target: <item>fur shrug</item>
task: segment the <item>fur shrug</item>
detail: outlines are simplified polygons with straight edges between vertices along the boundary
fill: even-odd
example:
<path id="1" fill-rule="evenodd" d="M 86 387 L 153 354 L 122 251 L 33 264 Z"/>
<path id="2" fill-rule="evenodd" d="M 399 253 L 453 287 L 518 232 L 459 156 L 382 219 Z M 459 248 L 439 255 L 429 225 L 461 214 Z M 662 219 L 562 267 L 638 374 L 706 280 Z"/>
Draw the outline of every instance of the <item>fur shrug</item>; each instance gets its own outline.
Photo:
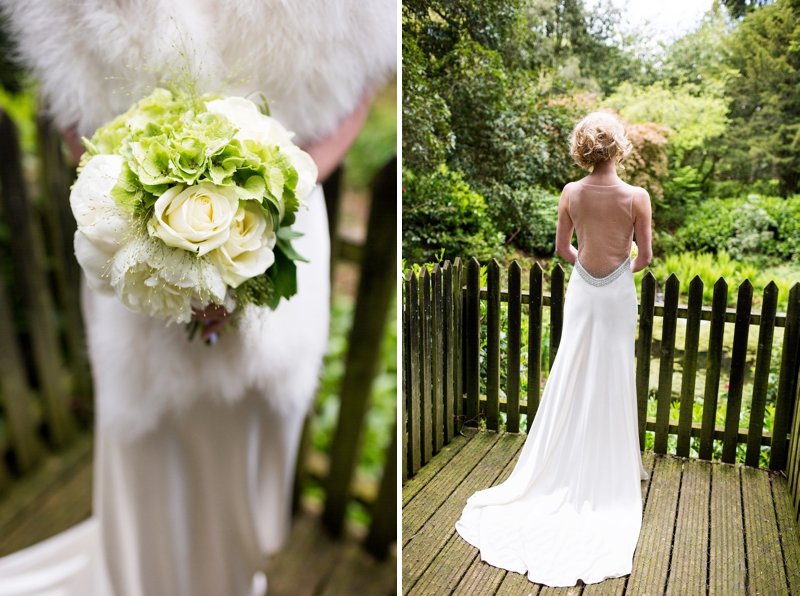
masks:
<path id="1" fill-rule="evenodd" d="M 396 66 L 397 26 L 397 1 L 389 0 L 0 0 L 16 33 L 21 58 L 39 81 L 57 123 L 63 128 L 77 124 L 80 134 L 88 134 L 127 108 L 148 89 L 166 77 L 192 74 L 206 90 L 218 90 L 225 81 L 227 94 L 265 93 L 275 116 L 304 142 L 327 135 L 354 109 L 363 92 L 379 83 Z"/>
<path id="2" fill-rule="evenodd" d="M 273 114 L 298 135 L 294 141 L 302 143 L 327 136 L 356 107 L 361 96 L 396 67 L 397 0 L 206 0 L 191 2 L 187 0 L 0 0 L 16 33 L 20 55 L 39 82 L 58 126 L 77 125 L 80 134 L 89 135 L 166 77 L 190 75 L 208 89 L 237 95 L 259 90 L 267 96 Z M 224 333 L 213 348 L 199 342 L 187 343 L 185 329 L 127 311 L 115 297 L 97 296 L 84 287 L 83 298 L 98 409 L 98 423 L 126 436 L 137 437 L 155 427 L 164 415 L 175 415 L 198 399 L 236 400 L 253 391 L 262 394 L 288 415 L 302 415 L 315 390 L 327 339 L 329 299 L 329 243 L 322 192 L 319 187 L 309 199 L 309 210 L 299 212 L 296 227 L 306 234 L 295 246 L 311 263 L 298 265 L 298 294 L 273 312 L 250 308 L 236 328 Z"/>

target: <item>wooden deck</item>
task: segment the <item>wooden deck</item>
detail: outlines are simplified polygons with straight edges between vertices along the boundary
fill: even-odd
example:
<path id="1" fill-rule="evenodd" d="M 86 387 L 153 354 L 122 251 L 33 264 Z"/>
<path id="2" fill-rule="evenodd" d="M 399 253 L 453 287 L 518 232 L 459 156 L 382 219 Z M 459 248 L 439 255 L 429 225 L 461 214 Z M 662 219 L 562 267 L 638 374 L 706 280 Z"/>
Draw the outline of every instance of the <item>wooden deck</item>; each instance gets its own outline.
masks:
<path id="1" fill-rule="evenodd" d="M 309 505 L 295 519 L 291 535 L 284 549 L 267 562 L 268 596 L 390 596 L 396 594 L 396 556 L 391 556 L 385 561 L 378 561 L 365 552 L 356 537 L 334 540 L 322 528 L 319 510 Z M 90 435 L 78 439 L 69 450 L 51 457 L 24 479 L 14 484 L 9 492 L 0 498 L 0 557 L 40 541 L 66 529 L 91 515 L 92 471 L 92 441 Z"/>
<path id="2" fill-rule="evenodd" d="M 556 589 L 530 583 L 525 576 L 489 566 L 480 560 L 479 552 L 456 534 L 454 526 L 468 497 L 477 490 L 502 482 L 511 473 L 525 435 L 468 430 L 465 437 L 457 437 L 405 484 L 403 492 L 403 581 L 403 593 L 416 595 L 613 596 L 677 596 L 800 595 L 800 546 L 783 475 L 752 468 L 644 453 L 643 460 L 651 479 L 641 484 L 645 508 L 642 528 L 631 575 L 597 584 Z"/>

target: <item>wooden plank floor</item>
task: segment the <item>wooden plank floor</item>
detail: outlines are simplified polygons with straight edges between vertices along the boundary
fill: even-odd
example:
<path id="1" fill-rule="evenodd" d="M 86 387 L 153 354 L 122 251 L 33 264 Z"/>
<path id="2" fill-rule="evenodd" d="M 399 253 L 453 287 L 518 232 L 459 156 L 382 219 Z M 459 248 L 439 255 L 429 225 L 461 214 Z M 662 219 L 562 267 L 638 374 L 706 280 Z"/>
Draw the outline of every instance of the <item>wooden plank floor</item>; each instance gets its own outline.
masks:
<path id="1" fill-rule="evenodd" d="M 783 475 L 751 468 L 645 453 L 642 461 L 651 478 L 642 483 L 643 521 L 631 575 L 595 584 L 556 589 L 531 583 L 525 576 L 495 568 L 481 561 L 478 551 L 455 534 L 454 526 L 468 497 L 474 492 L 502 482 L 512 470 L 525 438 L 520 435 L 469 430 L 458 441 L 435 456 L 403 489 L 403 593 L 411 595 L 552 596 L 691 596 L 800 595 L 800 544 Z"/>
<path id="2" fill-rule="evenodd" d="M 291 534 L 283 550 L 267 561 L 268 596 L 391 596 L 396 594 L 397 561 L 394 555 L 381 562 L 367 554 L 354 537 L 337 540 L 331 539 L 321 526 L 319 512 L 309 505 L 295 518 Z M 58 533 L 87 518 L 91 513 L 92 463 L 92 441 L 89 435 L 80 438 L 67 451 L 50 457 L 22 480 L 15 482 L 9 492 L 0 497 L 0 556 L 19 550 Z"/>

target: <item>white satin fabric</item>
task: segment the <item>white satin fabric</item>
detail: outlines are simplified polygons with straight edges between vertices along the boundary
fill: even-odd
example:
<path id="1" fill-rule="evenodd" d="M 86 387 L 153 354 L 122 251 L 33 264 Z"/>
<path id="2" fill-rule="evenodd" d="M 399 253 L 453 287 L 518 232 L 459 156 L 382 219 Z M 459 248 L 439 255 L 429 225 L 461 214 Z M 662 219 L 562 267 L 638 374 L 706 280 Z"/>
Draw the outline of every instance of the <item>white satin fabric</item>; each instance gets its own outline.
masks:
<path id="1" fill-rule="evenodd" d="M 634 365 L 634 344 L 637 314 L 637 299 L 632 274 L 626 261 L 625 270 L 606 285 L 593 285 L 575 271 L 571 276 L 566 294 L 562 340 L 536 415 L 518 461 L 510 477 L 500 485 L 473 494 L 455 527 L 463 538 L 479 549 L 483 560 L 496 567 L 527 574 L 530 581 L 555 587 L 574 586 L 579 579 L 589 584 L 629 574 L 641 526 L 642 508 L 640 480 L 646 478 L 639 450 Z"/>
<path id="2" fill-rule="evenodd" d="M 150 430 L 129 436 L 105 418 L 103 410 L 115 396 L 106 372 L 95 370 L 98 410 L 95 440 L 94 513 L 91 519 L 55 537 L 0 559 L 0 596 L 263 596 L 267 585 L 262 570 L 267 555 L 279 549 L 289 530 L 291 495 L 297 449 L 306 409 L 314 392 L 297 401 L 275 388 L 275 395 L 264 395 L 269 390 L 254 385 L 234 401 L 208 398 L 188 402 L 185 407 L 164 413 Z M 321 186 L 308 198 L 309 210 L 300 209 L 295 229 L 305 234 L 293 244 L 310 263 L 298 263 L 298 294 L 273 313 L 275 326 L 268 320 L 260 334 L 266 344 L 289 342 L 288 332 L 303 340 L 310 324 L 312 333 L 327 337 L 329 298 L 329 243 L 326 212 Z M 246 330 L 228 329 L 215 346 L 193 345 L 198 357 L 212 366 L 217 351 Z M 108 301 L 107 307 L 121 309 L 120 316 L 140 318 L 145 326 L 153 323 L 148 317 L 126 311 L 114 298 L 92 295 L 86 300 Z M 186 346 L 186 331 L 181 327 L 162 327 L 161 333 L 178 334 Z M 132 351 L 123 342 L 130 335 L 120 334 L 119 358 Z M 321 362 L 312 362 L 312 388 Z M 180 361 L 177 357 L 161 359 L 166 368 Z M 293 358 L 303 360 L 302 352 L 295 349 Z M 113 325 L 113 319 L 105 318 L 105 325 Z"/>

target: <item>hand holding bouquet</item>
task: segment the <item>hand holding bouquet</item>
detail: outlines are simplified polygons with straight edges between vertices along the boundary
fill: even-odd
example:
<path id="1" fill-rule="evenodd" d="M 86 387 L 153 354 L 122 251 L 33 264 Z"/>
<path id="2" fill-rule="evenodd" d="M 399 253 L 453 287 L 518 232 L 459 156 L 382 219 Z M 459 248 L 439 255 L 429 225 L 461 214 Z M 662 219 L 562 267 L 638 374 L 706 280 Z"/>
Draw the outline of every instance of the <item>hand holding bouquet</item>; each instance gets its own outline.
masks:
<path id="1" fill-rule="evenodd" d="M 189 323 L 193 310 L 200 311 L 215 303 L 231 313 L 240 303 L 276 308 L 281 298 L 289 298 L 297 292 L 295 261 L 303 259 L 291 247 L 291 240 L 299 236 L 291 230 L 296 212 L 316 185 L 317 169 L 311 157 L 291 142 L 291 134 L 248 98 L 206 95 L 198 98 L 158 89 L 95 133 L 91 140 L 84 139 L 85 153 L 69 200 L 78 225 L 75 237 L 75 254 L 95 292 L 115 293 L 127 308 L 172 322 Z"/>

